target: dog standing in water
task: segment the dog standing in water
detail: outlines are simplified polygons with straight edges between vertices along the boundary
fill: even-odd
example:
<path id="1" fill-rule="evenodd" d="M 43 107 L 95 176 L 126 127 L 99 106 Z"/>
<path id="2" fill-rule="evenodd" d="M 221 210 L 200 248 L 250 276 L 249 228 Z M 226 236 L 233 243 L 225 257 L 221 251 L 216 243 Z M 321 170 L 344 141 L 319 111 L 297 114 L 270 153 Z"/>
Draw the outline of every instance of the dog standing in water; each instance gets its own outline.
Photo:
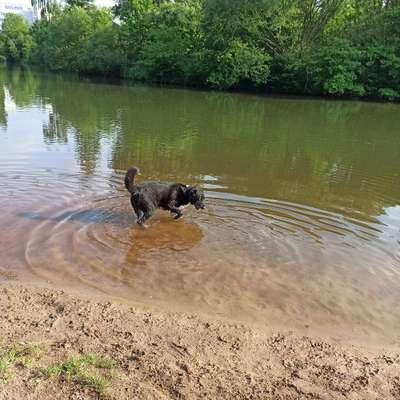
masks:
<path id="1" fill-rule="evenodd" d="M 167 210 L 174 214 L 176 220 L 182 216 L 182 211 L 178 208 L 191 203 L 197 210 L 205 208 L 204 203 L 204 194 L 202 190 L 195 187 L 177 183 L 145 182 L 136 185 L 133 180 L 139 172 L 138 168 L 132 167 L 126 172 L 125 179 L 125 186 L 131 194 L 131 204 L 137 216 L 137 223 L 141 225 L 153 215 L 157 208 Z"/>

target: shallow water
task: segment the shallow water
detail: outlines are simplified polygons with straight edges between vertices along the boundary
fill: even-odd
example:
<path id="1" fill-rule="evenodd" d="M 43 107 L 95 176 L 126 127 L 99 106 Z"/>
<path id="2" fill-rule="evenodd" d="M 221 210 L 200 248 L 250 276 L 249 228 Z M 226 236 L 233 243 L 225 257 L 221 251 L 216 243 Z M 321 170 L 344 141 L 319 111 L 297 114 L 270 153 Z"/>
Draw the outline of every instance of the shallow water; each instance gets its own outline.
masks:
<path id="1" fill-rule="evenodd" d="M 86 293 L 96 293 L 168 308 L 195 311 L 271 326 L 313 329 L 339 329 L 351 335 L 361 335 L 393 341 L 399 340 L 400 318 L 400 105 L 288 98 L 268 98 L 255 95 L 218 93 L 165 88 L 96 83 L 83 79 L 18 70 L 1 70 L 0 75 L 0 251 L 0 280 L 12 279 L 69 288 Z M 145 230 L 137 227 L 127 194 L 122 183 L 124 171 L 131 165 L 140 166 L 142 173 L 140 179 L 177 181 L 203 186 L 207 196 L 207 209 L 201 212 L 186 207 L 183 219 L 176 221 L 166 212 L 158 212 Z"/>

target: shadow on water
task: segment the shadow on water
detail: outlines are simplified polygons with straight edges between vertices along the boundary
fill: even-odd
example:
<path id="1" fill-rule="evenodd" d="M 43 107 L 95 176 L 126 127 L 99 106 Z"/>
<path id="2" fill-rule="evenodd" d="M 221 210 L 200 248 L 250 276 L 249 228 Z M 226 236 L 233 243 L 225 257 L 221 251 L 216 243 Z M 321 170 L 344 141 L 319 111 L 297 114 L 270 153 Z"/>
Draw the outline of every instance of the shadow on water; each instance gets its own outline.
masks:
<path id="1" fill-rule="evenodd" d="M 131 244 L 126 254 L 127 261 L 131 264 L 134 262 L 136 263 L 141 260 L 150 253 L 157 253 L 161 256 L 160 263 L 162 263 L 163 251 L 168 250 L 176 252 L 184 252 L 189 250 L 199 243 L 204 236 L 202 231 L 196 224 L 187 223 L 184 219 L 180 221 L 168 220 L 164 217 L 159 221 L 153 224 L 148 228 L 132 229 L 129 236 L 129 241 Z"/>

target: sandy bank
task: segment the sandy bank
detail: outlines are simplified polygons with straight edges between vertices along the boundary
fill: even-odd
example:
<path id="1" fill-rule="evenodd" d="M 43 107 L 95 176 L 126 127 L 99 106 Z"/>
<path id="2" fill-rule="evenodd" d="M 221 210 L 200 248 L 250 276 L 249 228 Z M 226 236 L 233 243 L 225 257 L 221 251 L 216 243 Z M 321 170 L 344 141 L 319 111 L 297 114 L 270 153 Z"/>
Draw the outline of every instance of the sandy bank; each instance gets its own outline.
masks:
<path id="1" fill-rule="evenodd" d="M 400 399 L 400 353 L 392 349 L 373 350 L 325 340 L 291 334 L 274 333 L 270 334 L 242 325 L 207 319 L 195 315 L 148 311 L 108 302 L 98 302 L 77 298 L 55 290 L 26 288 L 18 286 L 0 285 L 0 322 L 3 344 L 20 343 L 38 343 L 43 350 L 42 356 L 34 363 L 51 365 L 71 355 L 92 352 L 112 358 L 121 374 L 110 381 L 109 397 L 117 399 L 365 399 Z M 98 396 L 92 389 L 60 378 L 48 380 L 38 379 L 34 368 L 15 365 L 14 378 L 0 385 L 0 399 L 92 399 Z"/>

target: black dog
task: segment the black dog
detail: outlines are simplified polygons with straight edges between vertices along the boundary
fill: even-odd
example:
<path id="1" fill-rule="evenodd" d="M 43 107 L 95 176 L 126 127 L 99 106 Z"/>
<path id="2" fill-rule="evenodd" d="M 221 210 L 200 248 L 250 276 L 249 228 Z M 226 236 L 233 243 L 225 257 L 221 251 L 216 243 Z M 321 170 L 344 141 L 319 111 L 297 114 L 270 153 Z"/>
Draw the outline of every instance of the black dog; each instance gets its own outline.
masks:
<path id="1" fill-rule="evenodd" d="M 176 214 L 175 219 L 181 218 L 182 213 L 179 207 L 189 204 L 194 205 L 196 209 L 204 209 L 204 195 L 202 191 L 195 187 L 177 183 L 144 182 L 137 185 L 134 184 L 134 177 L 140 172 L 136 167 L 129 168 L 125 176 L 125 185 L 127 189 L 131 194 L 131 204 L 137 216 L 137 220 L 138 224 L 142 224 L 152 216 L 157 208 L 161 208 L 170 212 Z"/>

